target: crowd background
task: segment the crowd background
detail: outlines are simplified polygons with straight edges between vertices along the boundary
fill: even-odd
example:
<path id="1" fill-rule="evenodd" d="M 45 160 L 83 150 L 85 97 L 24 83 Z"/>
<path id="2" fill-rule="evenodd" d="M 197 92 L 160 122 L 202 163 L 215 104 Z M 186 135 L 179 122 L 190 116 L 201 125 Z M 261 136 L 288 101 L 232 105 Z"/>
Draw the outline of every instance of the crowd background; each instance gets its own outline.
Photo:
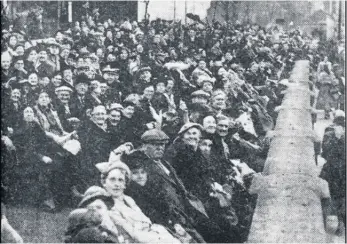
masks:
<path id="1" fill-rule="evenodd" d="M 253 174 L 262 172 L 270 140 L 265 134 L 274 128 L 276 121 L 276 106 L 280 105 L 295 60 L 306 59 L 311 61 L 311 82 L 319 89 L 316 107 L 325 111 L 326 118 L 334 116 L 334 123 L 327 128 L 322 145 L 322 155 L 327 161 L 320 176 L 328 181 L 335 210 L 338 214 L 341 226 L 345 218 L 345 171 L 344 70 L 337 47 L 330 42 L 314 42 L 310 36 L 297 29 L 281 34 L 279 40 L 274 41 L 275 29 L 267 30 L 256 24 L 223 24 L 216 22 L 210 27 L 198 21 L 191 24 L 163 20 L 132 22 L 126 18 L 118 23 L 110 19 L 100 22 L 95 13 L 85 16 L 67 29 L 57 31 L 53 37 L 42 39 L 42 29 L 39 24 L 26 31 L 8 21 L 2 25 L 1 64 L 2 202 L 9 205 L 34 206 L 53 213 L 67 207 L 79 208 L 70 213 L 65 242 L 246 242 L 256 201 L 247 191 Z M 316 151 L 319 155 L 321 148 L 319 144 Z"/>

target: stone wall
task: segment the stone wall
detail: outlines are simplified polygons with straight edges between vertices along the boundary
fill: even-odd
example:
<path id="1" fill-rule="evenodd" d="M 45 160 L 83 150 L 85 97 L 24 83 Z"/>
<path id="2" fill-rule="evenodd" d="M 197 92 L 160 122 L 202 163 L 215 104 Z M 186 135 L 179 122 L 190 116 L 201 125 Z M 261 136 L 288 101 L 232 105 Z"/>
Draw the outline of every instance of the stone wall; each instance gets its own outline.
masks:
<path id="1" fill-rule="evenodd" d="M 318 177 L 314 157 L 314 134 L 312 122 L 311 98 L 312 94 L 309 88 L 309 61 L 297 61 L 290 77 L 290 82 L 281 105 L 278 109 L 279 112 L 268 155 L 263 174 L 255 177 L 249 192 L 258 194 L 257 206 L 254 215 L 248 242 L 265 243 L 271 242 L 276 243 L 321 243 L 326 242 L 321 203 L 321 198 L 329 195 L 327 183 Z"/>

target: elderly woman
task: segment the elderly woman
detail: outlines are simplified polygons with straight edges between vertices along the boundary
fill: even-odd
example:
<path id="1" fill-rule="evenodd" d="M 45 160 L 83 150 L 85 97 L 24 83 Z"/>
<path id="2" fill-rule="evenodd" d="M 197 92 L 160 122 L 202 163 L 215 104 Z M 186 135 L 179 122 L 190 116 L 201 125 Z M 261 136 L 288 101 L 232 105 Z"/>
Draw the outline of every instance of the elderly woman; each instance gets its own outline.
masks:
<path id="1" fill-rule="evenodd" d="M 17 150 L 18 163 L 15 167 L 15 171 L 17 176 L 13 178 L 17 181 L 14 183 L 16 192 L 14 197 L 20 202 L 26 204 L 31 204 L 42 206 L 49 210 L 53 210 L 55 206 L 52 193 L 50 187 L 52 158 L 45 156 L 50 154 L 47 147 L 48 139 L 35 117 L 33 109 L 27 106 L 24 110 L 22 119 L 19 126 L 14 129 L 14 133 L 12 138 Z"/>
<path id="2" fill-rule="evenodd" d="M 130 169 L 123 162 L 117 161 L 119 162 L 108 163 L 100 163 L 96 165 L 101 173 L 101 184 L 114 200 L 114 205 L 111 210 L 110 213 L 111 218 L 114 223 L 120 226 L 133 238 L 138 242 L 143 243 L 162 243 L 166 242 L 173 243 L 181 243 L 171 235 L 162 225 L 152 224 L 151 220 L 146 216 L 143 213 L 132 198 L 124 194 L 124 191 L 129 183 L 131 174 Z"/>

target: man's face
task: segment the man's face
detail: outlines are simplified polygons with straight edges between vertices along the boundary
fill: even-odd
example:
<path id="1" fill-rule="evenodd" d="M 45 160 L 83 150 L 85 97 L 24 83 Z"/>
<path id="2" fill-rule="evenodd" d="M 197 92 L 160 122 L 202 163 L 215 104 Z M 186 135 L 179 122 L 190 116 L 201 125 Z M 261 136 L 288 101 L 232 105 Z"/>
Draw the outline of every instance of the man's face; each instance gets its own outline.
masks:
<path id="1" fill-rule="evenodd" d="M 213 88 L 213 85 L 209 82 L 204 82 L 202 88 L 202 90 L 208 93 L 212 92 Z"/>
<path id="2" fill-rule="evenodd" d="M 148 177 L 148 175 L 146 171 L 142 168 L 137 168 L 139 169 L 133 169 L 132 172 L 132 181 L 133 181 L 140 185 L 140 186 L 144 186 L 146 184 Z"/>
<path id="3" fill-rule="evenodd" d="M 119 79 L 119 74 L 111 72 L 106 72 L 103 74 L 103 78 L 107 81 L 108 84 L 112 84 L 115 81 Z"/>
<path id="4" fill-rule="evenodd" d="M 80 96 L 84 96 L 88 90 L 88 85 L 85 83 L 79 83 L 77 84 L 76 84 L 75 88 L 77 92 Z"/>
<path id="5" fill-rule="evenodd" d="M 216 109 L 225 109 L 226 105 L 226 99 L 224 94 L 222 94 L 215 96 L 212 100 L 212 107 Z"/>
<path id="6" fill-rule="evenodd" d="M 14 64 L 15 69 L 20 70 L 22 70 L 24 67 L 24 61 L 23 60 L 19 60 L 15 62 L 17 63 Z"/>
<path id="7" fill-rule="evenodd" d="M 100 86 L 101 90 L 101 94 L 105 94 L 108 88 L 108 85 L 105 83 L 101 83 Z"/>
<path id="8" fill-rule="evenodd" d="M 7 70 L 10 68 L 11 62 L 11 58 L 9 57 L 4 56 L 6 55 L 2 55 L 1 60 L 1 68 L 5 70 Z"/>
<path id="9" fill-rule="evenodd" d="M 51 45 L 49 48 L 51 54 L 54 55 L 58 55 L 59 53 L 59 47 L 54 45 Z"/>
<path id="10" fill-rule="evenodd" d="M 130 106 L 125 107 L 122 112 L 124 116 L 128 118 L 132 118 L 133 114 L 134 114 L 135 110 L 134 106 L 132 106 L 128 105 Z"/>
<path id="11" fill-rule="evenodd" d="M 63 73 L 63 77 L 64 79 L 69 81 L 72 80 L 72 75 L 73 77 L 72 70 L 68 69 L 66 70 L 64 70 Z"/>
<path id="12" fill-rule="evenodd" d="M 154 87 L 152 86 L 145 88 L 143 93 L 144 97 L 148 99 L 149 100 L 151 100 L 153 98 L 154 92 Z"/>
<path id="13" fill-rule="evenodd" d="M 92 118 L 95 123 L 101 126 L 104 125 L 107 118 L 107 115 L 106 110 L 104 106 L 98 106 L 96 107 L 95 107 L 92 113 Z"/>
<path id="14" fill-rule="evenodd" d="M 61 32 L 57 32 L 55 38 L 55 39 L 57 42 L 61 42 L 62 41 L 64 36 L 63 35 Z"/>
<path id="15" fill-rule="evenodd" d="M 44 87 L 48 86 L 49 82 L 50 84 L 50 79 L 47 77 L 43 77 L 39 79 L 39 82 L 40 86 Z"/>
<path id="16" fill-rule="evenodd" d="M 67 58 L 70 52 L 68 49 L 63 49 L 60 54 L 61 57 L 65 59 L 66 58 Z"/>
<path id="17" fill-rule="evenodd" d="M 183 136 L 183 141 L 186 145 L 190 145 L 194 147 L 197 147 L 201 136 L 201 133 L 199 129 L 193 127 L 186 131 Z"/>
<path id="18" fill-rule="evenodd" d="M 11 100 L 14 102 L 18 102 L 21 96 L 20 90 L 18 89 L 14 89 L 11 93 Z"/>
<path id="19" fill-rule="evenodd" d="M 60 86 L 62 82 L 62 78 L 61 75 L 57 75 L 53 77 L 52 80 L 53 85 L 56 87 Z"/>
<path id="20" fill-rule="evenodd" d="M 199 61 L 198 67 L 201 69 L 207 68 L 206 67 L 206 62 L 204 61 Z"/>
<path id="21" fill-rule="evenodd" d="M 165 91 L 165 84 L 161 82 L 159 83 L 158 83 L 156 87 L 156 91 L 159 93 L 164 93 Z"/>
<path id="22" fill-rule="evenodd" d="M 226 120 L 221 120 L 217 122 L 217 133 L 222 137 L 223 137 L 227 136 L 228 132 L 229 125 L 229 121 L 225 119 Z"/>
<path id="23" fill-rule="evenodd" d="M 149 157 L 155 160 L 161 159 L 163 157 L 165 150 L 165 143 L 159 143 L 161 142 L 156 143 L 152 142 L 154 143 L 149 143 L 145 145 L 145 152 L 147 155 Z"/>
<path id="24" fill-rule="evenodd" d="M 153 39 L 153 43 L 157 43 L 155 44 L 160 43 L 160 35 L 155 35 Z"/>
<path id="25" fill-rule="evenodd" d="M 121 112 L 116 110 L 112 110 L 109 115 L 109 119 L 112 125 L 118 125 L 118 124 L 121 119 Z"/>
<path id="26" fill-rule="evenodd" d="M 69 91 L 60 91 L 57 95 L 58 99 L 64 104 L 68 104 L 70 99 L 71 95 Z"/>
<path id="27" fill-rule="evenodd" d="M 44 50 L 43 50 L 39 52 L 39 61 L 42 62 L 46 61 L 47 59 L 47 52 Z"/>
<path id="28" fill-rule="evenodd" d="M 166 87 L 166 91 L 172 91 L 174 87 L 174 81 L 170 80 L 168 80 L 167 83 Z"/>

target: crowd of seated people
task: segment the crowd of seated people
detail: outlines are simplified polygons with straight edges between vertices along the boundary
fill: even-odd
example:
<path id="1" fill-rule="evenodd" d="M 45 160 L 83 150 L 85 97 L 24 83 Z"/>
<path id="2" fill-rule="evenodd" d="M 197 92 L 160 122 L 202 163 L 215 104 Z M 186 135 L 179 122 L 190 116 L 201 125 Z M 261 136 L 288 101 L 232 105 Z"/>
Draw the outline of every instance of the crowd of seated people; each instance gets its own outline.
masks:
<path id="1" fill-rule="evenodd" d="M 67 207 L 78 208 L 70 213 L 65 242 L 78 242 L 147 243 L 246 242 L 257 198 L 248 193 L 248 176 L 262 171 L 269 146 L 268 132 L 274 129 L 276 118 L 275 106 L 280 105 L 295 60 L 310 59 L 314 68 L 319 67 L 319 73 L 336 73 L 335 83 L 329 83 L 329 106 L 323 106 L 328 112 L 333 101 L 337 108 L 344 109 L 341 98 L 344 84 L 343 75 L 338 66 L 330 67 L 325 58 L 327 52 L 311 45 L 311 38 L 298 30 L 290 31 L 288 39 L 276 41 L 272 38 L 275 30 L 267 30 L 256 24 L 225 25 L 215 21 L 212 26 L 163 20 L 132 22 L 127 18 L 118 23 L 110 19 L 99 22 L 90 16 L 75 22 L 68 30 L 58 30 L 52 38 L 36 39 L 10 25 L 3 30 L 1 49 L 2 149 L 2 202 L 11 205 L 34 206 L 53 213 Z"/>

